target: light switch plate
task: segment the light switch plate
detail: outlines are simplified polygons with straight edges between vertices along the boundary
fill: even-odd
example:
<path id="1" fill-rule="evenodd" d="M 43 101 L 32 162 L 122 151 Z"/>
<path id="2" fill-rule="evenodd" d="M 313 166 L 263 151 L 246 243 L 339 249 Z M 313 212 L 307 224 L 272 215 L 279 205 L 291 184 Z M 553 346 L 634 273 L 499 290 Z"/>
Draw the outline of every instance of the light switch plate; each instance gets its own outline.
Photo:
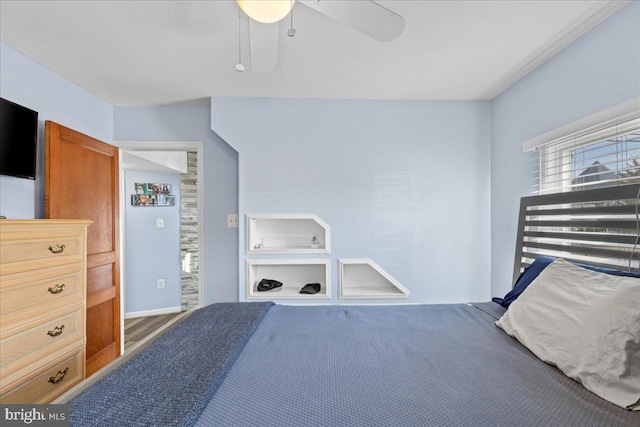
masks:
<path id="1" fill-rule="evenodd" d="M 156 219 L 156 228 L 164 228 L 164 219 Z"/>
<path id="2" fill-rule="evenodd" d="M 227 219 L 227 224 L 228 228 L 237 228 L 239 227 L 238 222 L 238 214 L 228 214 Z"/>

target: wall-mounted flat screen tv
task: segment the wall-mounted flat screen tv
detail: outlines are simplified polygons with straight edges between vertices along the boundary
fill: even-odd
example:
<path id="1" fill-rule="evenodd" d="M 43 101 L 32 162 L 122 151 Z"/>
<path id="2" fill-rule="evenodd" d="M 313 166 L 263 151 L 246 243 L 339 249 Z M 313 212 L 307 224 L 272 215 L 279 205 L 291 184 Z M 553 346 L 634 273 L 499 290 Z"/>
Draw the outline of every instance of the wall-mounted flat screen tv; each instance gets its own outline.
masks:
<path id="1" fill-rule="evenodd" d="M 37 112 L 2 98 L 0 98 L 0 174 L 35 180 L 36 172 L 37 140 L 38 116 Z"/>

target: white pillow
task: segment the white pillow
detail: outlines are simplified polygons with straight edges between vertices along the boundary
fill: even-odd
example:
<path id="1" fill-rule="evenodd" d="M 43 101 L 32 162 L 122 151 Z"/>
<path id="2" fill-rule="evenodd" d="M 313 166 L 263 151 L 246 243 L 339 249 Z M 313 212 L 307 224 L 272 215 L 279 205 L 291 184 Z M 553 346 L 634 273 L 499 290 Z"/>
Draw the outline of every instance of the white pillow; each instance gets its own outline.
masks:
<path id="1" fill-rule="evenodd" d="M 614 276 L 581 268 L 559 258 L 544 269 L 540 274 L 512 304 L 496 325 L 515 338 L 542 360 L 557 367 L 568 376 L 583 384 L 586 388 L 604 399 L 621 407 L 631 409 L 640 403 L 640 278 Z"/>

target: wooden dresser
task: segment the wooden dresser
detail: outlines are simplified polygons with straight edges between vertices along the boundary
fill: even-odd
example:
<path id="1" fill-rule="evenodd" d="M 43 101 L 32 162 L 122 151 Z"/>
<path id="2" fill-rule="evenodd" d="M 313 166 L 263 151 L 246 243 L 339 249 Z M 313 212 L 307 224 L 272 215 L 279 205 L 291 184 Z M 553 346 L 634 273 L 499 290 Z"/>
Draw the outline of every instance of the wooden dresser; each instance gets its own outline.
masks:
<path id="1" fill-rule="evenodd" d="M 47 403 L 85 378 L 86 230 L 91 221 L 79 220 L 0 220 L 0 403 Z"/>

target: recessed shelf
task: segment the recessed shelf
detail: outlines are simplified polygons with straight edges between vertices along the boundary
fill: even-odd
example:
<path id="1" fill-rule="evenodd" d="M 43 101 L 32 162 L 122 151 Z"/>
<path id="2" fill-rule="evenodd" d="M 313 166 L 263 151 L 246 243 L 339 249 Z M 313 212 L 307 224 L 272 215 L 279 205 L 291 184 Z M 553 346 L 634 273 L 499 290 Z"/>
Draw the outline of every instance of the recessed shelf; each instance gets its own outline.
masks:
<path id="1" fill-rule="evenodd" d="M 329 260 L 246 260 L 246 299 L 326 299 L 330 298 L 329 287 Z M 267 291 L 257 291 L 257 285 L 263 279 L 270 279 L 280 281 L 284 286 Z M 321 288 L 317 294 L 300 294 L 301 287 L 310 283 L 320 283 Z"/>
<path id="2" fill-rule="evenodd" d="M 329 226 L 316 215 L 308 214 L 246 214 L 246 254 L 299 254 L 330 253 L 330 239 Z"/>
<path id="3" fill-rule="evenodd" d="M 405 298 L 411 293 L 379 266 L 370 259 L 338 259 L 339 277 L 339 299 L 363 299 L 368 298 L 375 299 L 398 298 Z"/>

